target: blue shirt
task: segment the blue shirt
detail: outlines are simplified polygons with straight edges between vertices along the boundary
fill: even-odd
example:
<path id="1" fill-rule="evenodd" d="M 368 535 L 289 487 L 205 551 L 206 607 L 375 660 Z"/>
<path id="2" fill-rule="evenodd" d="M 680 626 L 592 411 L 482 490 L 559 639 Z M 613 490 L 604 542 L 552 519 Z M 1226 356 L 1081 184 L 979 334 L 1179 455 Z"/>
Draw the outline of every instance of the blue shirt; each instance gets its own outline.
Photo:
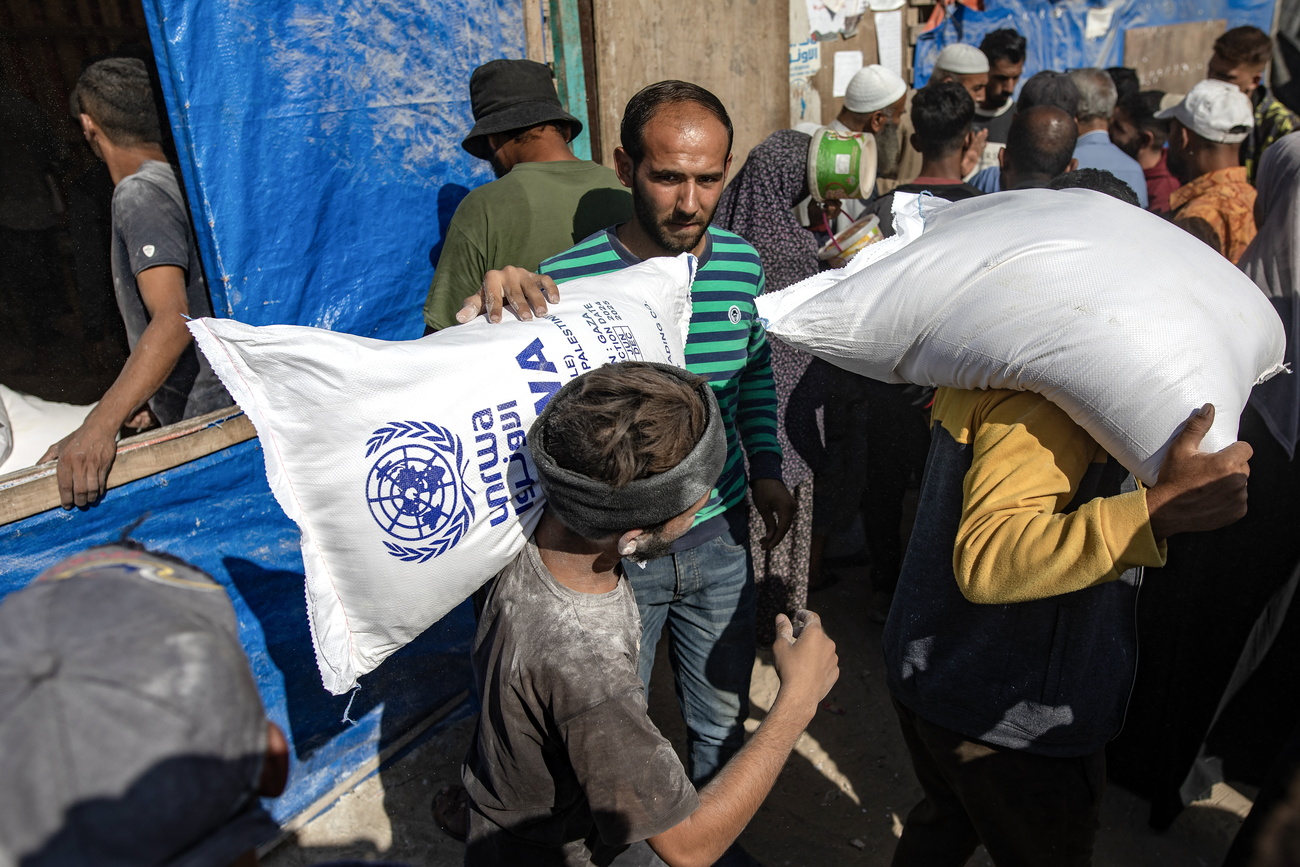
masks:
<path id="1" fill-rule="evenodd" d="M 1107 130 L 1096 130 L 1079 136 L 1073 155 L 1078 161 L 1078 168 L 1093 168 L 1108 171 L 1130 186 L 1136 195 L 1142 208 L 1148 207 L 1148 199 L 1145 176 L 1140 164 L 1121 150 L 1111 142 Z"/>
<path id="2" fill-rule="evenodd" d="M 981 170 L 974 175 L 968 183 L 986 193 L 991 193 L 1001 191 L 1001 179 L 1000 174 L 1001 168 L 998 164 Z"/>

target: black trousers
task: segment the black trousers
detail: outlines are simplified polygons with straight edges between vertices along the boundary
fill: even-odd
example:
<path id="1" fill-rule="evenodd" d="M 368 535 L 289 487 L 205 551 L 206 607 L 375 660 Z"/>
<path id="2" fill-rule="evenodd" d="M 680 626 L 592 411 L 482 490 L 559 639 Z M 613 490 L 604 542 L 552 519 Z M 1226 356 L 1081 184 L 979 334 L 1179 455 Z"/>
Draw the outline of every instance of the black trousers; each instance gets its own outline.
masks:
<path id="1" fill-rule="evenodd" d="M 1053 758 L 985 744 L 930 723 L 894 700 L 894 705 L 924 798 L 909 813 L 891 864 L 895 867 L 961 867 L 982 842 L 997 867 L 1084 867 L 1090 865 L 1105 780 L 1105 750 L 1079 758 Z"/>

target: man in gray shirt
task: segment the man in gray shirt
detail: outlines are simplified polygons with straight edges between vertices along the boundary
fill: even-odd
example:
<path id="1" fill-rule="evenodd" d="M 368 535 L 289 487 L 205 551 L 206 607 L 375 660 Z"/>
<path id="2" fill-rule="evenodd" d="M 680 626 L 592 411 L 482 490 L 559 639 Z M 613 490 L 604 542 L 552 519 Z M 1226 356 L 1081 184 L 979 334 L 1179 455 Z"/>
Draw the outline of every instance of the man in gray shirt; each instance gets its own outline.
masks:
<path id="1" fill-rule="evenodd" d="M 635 598 L 621 566 L 623 557 L 640 563 L 666 554 L 706 501 L 726 459 L 726 443 L 716 399 L 704 379 L 668 365 L 628 362 L 601 367 L 571 381 L 556 394 L 528 433 L 528 444 L 548 506 L 526 548 L 481 591 L 482 611 L 473 649 L 473 665 L 483 712 L 461 775 L 471 802 L 466 865 L 713 864 L 733 842 L 766 797 L 796 740 L 839 675 L 834 646 L 811 611 L 778 616 L 774 663 L 783 680 L 775 702 L 754 736 L 698 794 L 673 749 L 649 719 L 638 664 L 640 624 Z"/>
<path id="2" fill-rule="evenodd" d="M 213 315 L 195 240 L 174 168 L 167 163 L 161 145 L 161 132 L 147 70 L 139 59 L 111 58 L 92 65 L 81 75 L 73 95 L 83 132 L 94 153 L 105 162 L 115 186 L 112 209 L 112 273 L 118 303 L 132 351 L 120 375 L 78 429 L 48 450 L 40 462 L 58 459 L 57 479 L 64 508 L 92 504 L 102 496 L 116 452 L 116 437 L 121 427 L 144 428 L 151 422 L 144 411 L 145 403 L 161 425 L 172 424 L 233 403 L 192 341 L 185 318 Z"/>

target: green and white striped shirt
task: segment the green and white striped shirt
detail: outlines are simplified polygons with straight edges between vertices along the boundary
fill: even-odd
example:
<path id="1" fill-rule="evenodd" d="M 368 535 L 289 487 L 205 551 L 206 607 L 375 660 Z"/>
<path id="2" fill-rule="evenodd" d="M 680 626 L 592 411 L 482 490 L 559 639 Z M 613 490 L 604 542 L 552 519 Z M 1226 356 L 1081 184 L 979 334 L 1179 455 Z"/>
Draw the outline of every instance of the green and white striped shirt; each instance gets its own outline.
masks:
<path id="1" fill-rule="evenodd" d="M 727 461 L 710 500 L 694 519 L 696 528 L 744 501 L 746 492 L 746 458 L 752 478 L 780 478 L 781 450 L 777 440 L 777 407 L 766 334 L 756 315 L 755 298 L 763 292 L 765 283 L 759 255 L 750 244 L 731 232 L 709 227 L 692 288 L 692 311 L 685 351 L 686 369 L 708 380 L 718 400 L 725 425 L 728 447 Z M 573 279 L 610 273 L 641 261 L 620 242 L 613 228 L 594 234 L 572 248 L 541 263 L 540 271 L 560 283 Z"/>

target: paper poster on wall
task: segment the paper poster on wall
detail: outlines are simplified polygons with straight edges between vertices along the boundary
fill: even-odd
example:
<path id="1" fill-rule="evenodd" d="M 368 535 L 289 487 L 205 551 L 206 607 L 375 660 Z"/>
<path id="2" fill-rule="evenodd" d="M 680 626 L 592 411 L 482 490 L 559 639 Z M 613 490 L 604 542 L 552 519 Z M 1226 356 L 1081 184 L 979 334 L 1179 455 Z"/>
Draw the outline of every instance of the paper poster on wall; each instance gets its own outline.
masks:
<path id="1" fill-rule="evenodd" d="M 827 40 L 837 38 L 849 38 L 856 34 L 858 25 L 867 7 L 867 0 L 806 0 L 811 35 L 815 39 Z"/>
<path id="2" fill-rule="evenodd" d="M 1092 8 L 1087 11 L 1085 22 L 1085 40 L 1095 40 L 1106 36 L 1110 29 L 1115 9 L 1111 8 Z"/>
<path id="3" fill-rule="evenodd" d="M 901 10 L 878 12 L 874 15 L 879 64 L 901 76 L 903 72 L 902 32 L 903 13 Z"/>
<path id="4" fill-rule="evenodd" d="M 820 51 L 819 42 L 807 41 L 800 44 L 789 44 L 789 74 L 791 106 L 791 116 L 790 123 L 792 127 L 804 122 L 821 123 L 821 98 L 812 84 L 812 79 L 821 68 Z"/>
<path id="5" fill-rule="evenodd" d="M 837 98 L 845 96 L 849 83 L 855 74 L 864 67 L 864 56 L 862 51 L 852 50 L 850 51 L 838 51 L 834 53 L 833 70 L 833 84 L 832 95 Z"/>

